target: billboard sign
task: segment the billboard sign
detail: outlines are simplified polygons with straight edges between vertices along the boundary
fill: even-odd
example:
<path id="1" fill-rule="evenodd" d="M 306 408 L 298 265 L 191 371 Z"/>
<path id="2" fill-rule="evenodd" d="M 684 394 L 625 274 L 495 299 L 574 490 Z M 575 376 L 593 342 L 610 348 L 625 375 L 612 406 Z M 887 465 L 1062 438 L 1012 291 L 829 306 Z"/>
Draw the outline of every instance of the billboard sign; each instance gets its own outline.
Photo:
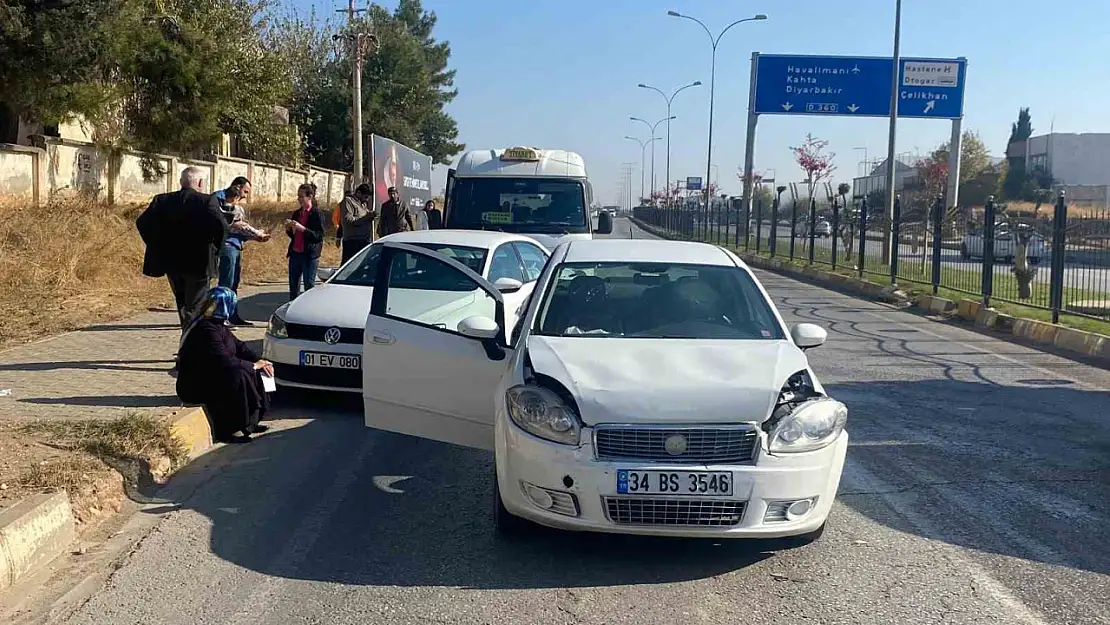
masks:
<path id="1" fill-rule="evenodd" d="M 402 201 L 408 208 L 414 219 L 418 218 L 425 203 L 433 197 L 431 189 L 432 161 L 430 157 L 390 139 L 376 135 L 371 135 L 371 151 L 372 155 L 374 204 L 376 208 L 388 200 L 388 188 L 396 187 Z"/>
<path id="2" fill-rule="evenodd" d="M 687 177 L 685 186 L 686 190 L 691 191 L 698 191 L 702 190 L 702 177 Z"/>

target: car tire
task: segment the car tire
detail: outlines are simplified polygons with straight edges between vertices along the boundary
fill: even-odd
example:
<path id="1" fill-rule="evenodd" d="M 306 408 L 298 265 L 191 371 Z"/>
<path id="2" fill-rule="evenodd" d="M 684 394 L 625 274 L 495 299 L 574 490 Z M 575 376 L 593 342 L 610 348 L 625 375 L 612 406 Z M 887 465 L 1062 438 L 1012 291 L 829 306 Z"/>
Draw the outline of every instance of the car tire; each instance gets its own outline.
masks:
<path id="1" fill-rule="evenodd" d="M 521 537 L 529 529 L 530 523 L 526 520 L 514 515 L 507 510 L 500 495 L 499 484 L 495 473 L 493 485 L 494 519 L 495 534 L 501 538 L 509 539 Z"/>
<path id="2" fill-rule="evenodd" d="M 827 525 L 827 521 L 815 530 L 804 534 L 777 539 L 775 547 L 779 550 L 785 550 L 794 549 L 806 546 L 816 541 L 821 538 Z"/>

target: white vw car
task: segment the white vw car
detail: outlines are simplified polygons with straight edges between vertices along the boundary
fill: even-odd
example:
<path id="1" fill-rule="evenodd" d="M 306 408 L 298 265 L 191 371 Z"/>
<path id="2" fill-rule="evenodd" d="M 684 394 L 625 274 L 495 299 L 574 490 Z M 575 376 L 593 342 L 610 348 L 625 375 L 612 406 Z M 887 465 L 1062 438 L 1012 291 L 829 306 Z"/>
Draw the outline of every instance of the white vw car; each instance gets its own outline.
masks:
<path id="1" fill-rule="evenodd" d="M 788 330 L 763 288 L 742 261 L 725 249 L 701 243 L 645 240 L 577 240 L 560 244 L 553 252 L 514 331 L 506 333 L 507 307 L 499 290 L 463 264 L 416 246 L 385 242 L 364 336 L 363 393 L 367 426 L 493 451 L 496 465 L 494 504 L 496 527 L 505 533 L 528 527 L 528 521 L 562 529 L 693 537 L 800 537 L 803 542 L 821 535 L 838 488 L 848 443 L 846 406 L 828 397 L 802 351 L 823 344 L 827 333 L 817 325 L 799 324 Z M 400 268 L 423 261 L 439 283 L 451 283 L 480 300 L 456 326 L 441 327 L 421 321 L 418 307 L 408 308 L 415 288 Z"/>
<path id="2" fill-rule="evenodd" d="M 453 258 L 481 275 L 501 292 L 506 308 L 506 322 L 511 328 L 521 306 L 529 296 L 549 256 L 549 251 L 531 238 L 493 231 L 449 230 L 439 229 L 400 233 L 384 237 L 362 251 L 332 273 L 326 281 L 277 309 L 271 318 L 264 340 L 264 358 L 273 361 L 277 385 L 359 393 L 362 383 L 363 328 L 369 311 L 377 267 L 384 242 L 401 242 Z M 472 308 L 480 299 L 474 293 L 456 290 L 453 283 L 437 283 L 438 274 L 429 273 L 427 259 L 411 258 L 405 266 L 394 267 L 414 289 L 408 292 L 405 310 L 423 323 L 436 327 L 455 328 L 460 319 L 470 316 Z"/>

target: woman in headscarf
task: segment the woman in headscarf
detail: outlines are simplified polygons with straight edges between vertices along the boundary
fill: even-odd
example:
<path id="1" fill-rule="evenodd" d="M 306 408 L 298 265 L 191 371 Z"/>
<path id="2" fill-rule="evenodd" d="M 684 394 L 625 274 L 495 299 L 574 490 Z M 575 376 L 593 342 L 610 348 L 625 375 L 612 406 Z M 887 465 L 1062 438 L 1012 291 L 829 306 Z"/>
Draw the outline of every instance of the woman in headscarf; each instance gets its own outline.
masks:
<path id="1" fill-rule="evenodd" d="M 262 432 L 269 428 L 258 424 L 270 407 L 261 374 L 273 375 L 272 364 L 260 357 L 233 334 L 227 321 L 235 316 L 237 302 L 235 293 L 226 287 L 216 287 L 208 292 L 198 316 L 191 322 L 180 341 L 178 362 L 177 393 L 182 402 L 203 405 L 212 427 L 214 440 L 219 442 L 238 443 L 249 442 L 251 434 Z"/>

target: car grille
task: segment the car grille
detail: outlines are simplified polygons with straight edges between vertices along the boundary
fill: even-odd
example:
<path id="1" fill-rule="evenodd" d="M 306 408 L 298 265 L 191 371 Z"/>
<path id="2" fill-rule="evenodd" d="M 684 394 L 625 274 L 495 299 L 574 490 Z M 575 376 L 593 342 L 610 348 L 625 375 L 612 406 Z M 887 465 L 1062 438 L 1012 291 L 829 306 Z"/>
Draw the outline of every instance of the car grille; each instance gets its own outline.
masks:
<path id="1" fill-rule="evenodd" d="M 296 339 L 321 342 L 324 342 L 324 334 L 332 326 L 320 326 L 292 323 L 286 323 L 286 330 L 290 339 Z M 355 344 L 362 345 L 364 330 L 360 328 L 340 328 L 341 334 L 338 344 Z"/>
<path id="2" fill-rule="evenodd" d="M 740 501 L 703 499 L 602 497 L 607 516 L 611 522 L 619 525 L 727 527 L 738 525 L 741 521 L 747 502 Z"/>
<path id="3" fill-rule="evenodd" d="M 752 426 L 742 426 L 684 428 L 611 426 L 597 426 L 594 437 L 598 460 L 639 460 L 705 464 L 743 464 L 752 462 L 759 443 L 758 431 Z M 674 436 L 682 436 L 685 441 L 685 450 L 680 453 L 669 453 L 666 442 Z"/>
<path id="4" fill-rule="evenodd" d="M 354 370 L 318 367 L 305 367 L 280 363 L 274 363 L 275 377 L 286 382 L 332 387 L 357 389 L 362 388 L 362 370 Z"/>

